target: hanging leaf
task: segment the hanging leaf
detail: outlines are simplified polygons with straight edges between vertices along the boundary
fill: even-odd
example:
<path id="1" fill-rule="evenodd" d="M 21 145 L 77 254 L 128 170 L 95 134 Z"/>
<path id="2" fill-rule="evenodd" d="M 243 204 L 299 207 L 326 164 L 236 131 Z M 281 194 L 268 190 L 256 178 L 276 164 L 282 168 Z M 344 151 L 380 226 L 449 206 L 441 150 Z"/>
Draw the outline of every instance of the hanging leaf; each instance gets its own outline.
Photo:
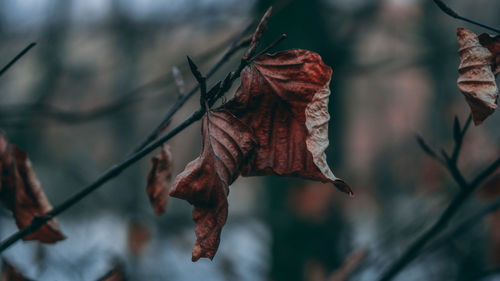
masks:
<path id="1" fill-rule="evenodd" d="M 215 112 L 208 112 L 202 120 L 203 147 L 200 157 L 188 164 L 183 172 L 177 176 L 170 194 L 172 196 L 186 200 L 195 207 L 193 211 L 193 218 L 196 224 L 195 231 L 197 238 L 193 251 L 192 260 L 196 261 L 201 257 L 213 258 L 219 244 L 221 230 L 226 221 L 228 210 L 227 197 L 229 190 L 229 186 L 237 177 L 242 165 L 255 145 L 250 129 L 239 120 L 225 110 Z"/>
<path id="2" fill-rule="evenodd" d="M 332 70 L 322 62 L 318 54 L 304 50 L 290 50 L 272 55 L 262 55 L 255 59 L 241 74 L 241 84 L 234 98 L 218 109 L 205 114 L 202 127 L 203 145 L 201 156 L 189 163 L 181 174 L 177 176 L 170 195 L 186 200 L 194 206 L 193 217 L 196 224 L 195 231 L 197 238 L 193 251 L 193 262 L 202 257 L 213 258 L 219 245 L 220 233 L 227 217 L 227 197 L 230 185 L 240 173 L 244 176 L 275 175 L 296 177 L 332 183 L 342 191 L 352 194 L 351 190 L 345 182 L 334 176 L 326 161 L 325 151 L 328 145 L 328 122 L 330 117 L 328 111 L 329 85 Z"/>
<path id="3" fill-rule="evenodd" d="M 123 268 L 120 264 L 116 264 L 113 268 L 113 269 L 106 273 L 105 275 L 98 279 L 98 281 L 122 281 L 126 280 L 125 273 Z"/>
<path id="4" fill-rule="evenodd" d="M 499 37 L 493 38 L 486 34 L 480 36 L 481 40 L 470 30 L 463 28 L 458 28 L 457 32 L 459 47 L 460 64 L 458 69 L 459 73 L 459 77 L 457 83 L 460 90 L 464 95 L 471 109 L 473 121 L 475 125 L 481 124 L 488 116 L 492 114 L 497 107 L 498 89 L 495 80 L 495 76 L 500 71 L 499 66 Z"/>
<path id="5" fill-rule="evenodd" d="M 168 199 L 168 190 L 172 177 L 172 155 L 170 149 L 168 145 L 164 145 L 161 147 L 161 151 L 159 155 L 152 158 L 152 167 L 147 180 L 147 185 L 146 190 L 150 201 L 154 209 L 156 214 L 159 216 L 164 213 Z"/>
<path id="6" fill-rule="evenodd" d="M 33 279 L 29 279 L 25 277 L 13 266 L 9 263 L 7 261 L 3 260 L 2 264 L 2 270 L 0 276 L 0 281 L 30 281 Z"/>
<path id="7" fill-rule="evenodd" d="M 4 135 L 0 132 L 0 200 L 6 208 L 12 211 L 19 229 L 24 228 L 31 224 L 35 216 L 41 216 L 50 211 L 52 207 L 44 193 L 36 176 L 26 153 L 22 151 L 15 146 L 8 143 Z M 38 240 L 45 243 L 51 243 L 65 239 L 56 220 L 52 219 L 35 232 L 23 238 L 26 240 Z"/>

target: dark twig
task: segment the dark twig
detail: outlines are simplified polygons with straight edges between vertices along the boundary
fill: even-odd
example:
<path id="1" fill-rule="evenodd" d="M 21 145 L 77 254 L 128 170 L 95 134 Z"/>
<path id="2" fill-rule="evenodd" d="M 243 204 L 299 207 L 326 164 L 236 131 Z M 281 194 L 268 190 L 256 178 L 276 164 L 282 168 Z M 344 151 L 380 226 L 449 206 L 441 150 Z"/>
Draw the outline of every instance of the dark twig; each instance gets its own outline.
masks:
<path id="1" fill-rule="evenodd" d="M 426 142 L 421 135 L 416 135 L 416 138 L 417 142 L 422 150 L 429 156 L 432 158 L 436 159 L 438 161 L 443 162 L 443 161 Z"/>
<path id="2" fill-rule="evenodd" d="M 469 115 L 463 129 L 460 129 L 460 125 L 457 117 L 455 117 L 454 126 L 454 138 L 455 144 L 454 149 L 452 153 L 451 159 L 455 164 L 458 160 L 459 154 L 462 146 L 463 140 L 464 137 L 471 123 L 472 119 L 472 115 Z"/>
<path id="3" fill-rule="evenodd" d="M 31 49 L 35 46 L 36 46 L 36 43 L 34 41 L 27 46 L 18 54 L 8 63 L 0 70 L 0 76 L 1 76 L 13 65 L 23 56 Z"/>
<path id="4" fill-rule="evenodd" d="M 163 119 L 156 128 L 153 129 L 140 144 L 135 147 L 133 151 L 136 152 L 140 150 L 145 147 L 160 135 L 165 123 L 168 123 L 177 112 L 199 89 L 199 85 L 196 85 L 185 95 L 180 98 L 172 107 L 167 113 Z M 250 30 L 253 25 L 253 21 L 239 34 L 228 50 L 211 69 L 207 72 L 206 77 L 209 78 L 226 62 L 229 60 L 232 55 L 242 48 L 246 46 L 250 43 L 250 38 L 245 38 L 244 35 Z"/>
<path id="5" fill-rule="evenodd" d="M 65 211 L 80 201 L 110 180 L 116 177 L 127 168 L 179 133 L 193 123 L 202 118 L 205 112 L 205 107 L 202 107 L 194 112 L 185 120 L 165 135 L 157 140 L 151 140 L 141 149 L 132 153 L 124 160 L 108 169 L 96 180 L 71 197 L 55 207 L 51 211 L 40 217 L 35 217 L 30 225 L 18 231 L 0 243 L 0 253 L 27 235 L 34 232 L 48 221 Z M 242 71 L 249 61 L 242 59 L 242 62 L 234 72 L 230 73 L 229 78 L 225 78 L 225 82 L 228 86 L 221 87 L 221 83 L 218 83 L 207 92 L 203 95 L 208 96 L 212 95 L 221 97 L 220 90 L 229 90 L 232 82 L 239 77 Z M 203 76 L 199 72 L 192 61 L 190 63 L 194 75 L 203 80 Z M 206 92 L 204 82 L 199 85 L 203 92 Z M 162 122 L 159 127 L 159 131 L 166 122 Z"/>
<path id="6" fill-rule="evenodd" d="M 76 124 L 95 120 L 106 116 L 130 106 L 136 105 L 139 100 L 138 94 L 157 89 L 171 82 L 168 72 L 126 93 L 120 98 L 107 104 L 88 110 L 79 112 L 64 110 L 48 104 L 24 104 L 18 105 L 0 106 L 0 119 L 16 119 L 23 118 L 27 116 L 35 114 L 40 117 L 47 118 L 60 122 L 70 124 Z M 243 39 L 243 35 L 247 33 L 253 25 L 253 21 L 241 32 L 233 39 L 231 45 L 221 58 L 208 72 L 207 77 L 211 76 L 239 50 L 250 43 L 251 37 Z M 164 120 L 164 122 L 156 128 L 158 132 L 162 132 L 165 125 L 170 120 Z M 194 95 L 199 88 L 196 88 L 189 91 Z M 5 121 L 1 124 L 5 127 Z M 179 101 L 183 98 L 179 96 Z M 6 124 L 10 127 L 10 122 Z M 16 126 L 16 123 L 11 126 Z M 207 52 L 212 53 L 213 51 Z"/>
<path id="7" fill-rule="evenodd" d="M 445 13 L 450 16 L 457 19 L 468 22 L 475 25 L 488 29 L 497 33 L 500 33 L 500 29 L 495 28 L 487 25 L 468 18 L 462 16 L 457 13 L 447 5 L 443 2 L 440 0 L 433 0 L 436 5 Z"/>
<path id="8" fill-rule="evenodd" d="M 264 32 L 267 27 L 267 25 L 270 15 L 271 15 L 272 7 L 269 7 L 263 17 L 262 17 L 256 30 L 253 34 L 251 40 L 250 46 L 245 54 L 242 59 L 243 60 L 249 60 L 249 58 L 253 56 L 260 41 Z"/>
<path id="9" fill-rule="evenodd" d="M 103 173 L 99 178 L 65 201 L 61 204 L 55 207 L 43 216 L 35 218 L 30 225 L 20 230 L 1 242 L 0 245 L 0 252 L 4 251 L 4 250 L 27 235 L 34 232 L 51 219 L 55 217 L 68 209 L 72 206 L 77 203 L 110 180 L 118 176 L 127 168 L 179 133 L 187 127 L 202 117 L 204 113 L 204 108 L 194 112 L 194 113 L 164 136 L 143 149 L 134 153 L 121 162 L 113 166 Z"/>
<path id="10" fill-rule="evenodd" d="M 444 159 L 443 163 L 450 172 L 453 178 L 461 188 L 460 191 L 454 198 L 435 223 L 412 243 L 396 261 L 395 261 L 384 271 L 379 280 L 384 281 L 390 280 L 394 277 L 407 265 L 419 255 L 428 242 L 445 229 L 450 221 L 461 207 L 480 184 L 500 166 L 500 157 L 495 161 L 469 183 L 463 176 L 457 166 L 459 152 L 462 146 L 463 139 L 469 126 L 471 118 L 469 117 L 463 129 L 457 128 L 454 124 L 454 131 L 459 133 L 454 133 L 455 143 L 453 154 L 451 154 L 456 156 L 449 157 L 445 151 L 441 151 Z"/>
<path id="11" fill-rule="evenodd" d="M 424 249 L 425 253 L 434 251 L 447 244 L 454 239 L 467 232 L 468 231 L 472 230 L 475 225 L 480 222 L 483 217 L 499 209 L 500 207 L 500 196 L 494 202 L 490 203 L 482 208 L 466 219 L 461 222 L 450 231 L 436 240 L 430 245 Z"/>

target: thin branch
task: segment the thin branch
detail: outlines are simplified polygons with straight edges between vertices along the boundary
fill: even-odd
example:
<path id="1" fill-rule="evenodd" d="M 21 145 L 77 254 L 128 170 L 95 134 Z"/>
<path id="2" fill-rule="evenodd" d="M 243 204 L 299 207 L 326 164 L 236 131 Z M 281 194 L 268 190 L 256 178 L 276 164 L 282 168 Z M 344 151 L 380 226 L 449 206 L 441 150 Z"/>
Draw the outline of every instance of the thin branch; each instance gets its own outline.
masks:
<path id="1" fill-rule="evenodd" d="M 453 155 L 456 155 L 456 158 L 450 157 L 442 150 L 442 154 L 445 160 L 444 164 L 451 174 L 453 178 L 461 188 L 459 193 L 455 196 L 436 222 L 410 245 L 397 260 L 394 261 L 382 274 L 379 280 L 384 281 L 390 280 L 394 277 L 405 267 L 419 255 L 428 242 L 443 231 L 447 226 L 449 222 L 463 205 L 478 186 L 500 166 L 500 157 L 484 170 L 469 183 L 465 178 L 457 166 L 457 161 L 463 138 L 470 124 L 470 115 L 464 127 L 459 134 L 454 133 L 456 141 Z"/>
<path id="2" fill-rule="evenodd" d="M 49 104 L 22 104 L 16 105 L 0 106 L 0 118 L 5 119 L 14 119 L 23 118 L 35 114 L 40 117 L 47 118 L 60 122 L 70 124 L 75 124 L 92 121 L 114 113 L 127 107 L 135 105 L 141 100 L 137 95 L 157 89 L 165 85 L 168 85 L 171 81 L 170 73 L 165 73 L 138 87 L 125 93 L 121 98 L 103 105 L 98 106 L 89 110 L 79 112 L 64 110 Z M 240 32 L 230 40 L 231 47 L 225 52 L 223 56 L 211 69 L 207 76 L 209 77 L 212 75 L 240 49 L 248 45 L 252 38 L 243 38 L 243 35 L 247 33 L 254 23 L 252 22 L 245 28 L 243 32 Z M 203 56 L 213 53 L 213 49 L 205 53 Z M 7 126 L 15 126 L 18 124 L 12 124 L 8 123 Z M 165 127 L 165 124 L 161 124 L 158 129 Z M 221 49 L 219 45 L 215 50 Z M 197 89 L 190 91 L 196 93 Z M 174 73 L 171 75 L 175 78 Z M 164 123 L 168 123 L 167 119 Z M 225 42 L 226 46 L 229 43 Z M 3 127 L 6 124 L 2 123 Z"/>
<path id="3" fill-rule="evenodd" d="M 1 76 L 13 65 L 23 56 L 31 49 L 35 46 L 36 46 L 36 43 L 34 41 L 27 46 L 18 54 L 8 63 L 0 70 L 0 76 Z"/>
<path id="4" fill-rule="evenodd" d="M 480 222 L 482 218 L 500 208 L 500 197 L 494 201 L 483 207 L 472 215 L 467 218 L 460 223 L 456 226 L 450 231 L 436 240 L 430 245 L 424 249 L 425 254 L 426 253 L 434 251 L 447 244 L 454 239 L 460 236 L 468 231 L 472 230 L 475 225 Z"/>
<path id="5" fill-rule="evenodd" d="M 156 128 L 153 129 L 140 143 L 140 144 L 135 147 L 133 151 L 136 152 L 140 150 L 145 147 L 155 139 L 156 139 L 161 132 L 164 124 L 169 122 L 175 114 L 199 89 L 199 85 L 196 85 L 185 95 L 180 98 L 172 107 L 167 113 L 163 119 Z M 219 60 L 207 73 L 206 77 L 209 78 L 226 62 L 229 60 L 232 55 L 242 48 L 246 46 L 250 43 L 250 38 L 244 38 L 244 35 L 250 30 L 253 25 L 253 21 L 239 34 L 228 50 Z"/>
<path id="6" fill-rule="evenodd" d="M 65 201 L 61 204 L 55 207 L 43 216 L 35 218 L 30 225 L 20 230 L 1 242 L 0 245 L 0 253 L 13 244 L 29 234 L 34 232 L 48 221 L 65 211 L 75 204 L 79 202 L 98 188 L 119 175 L 127 168 L 148 154 L 179 133 L 193 123 L 201 118 L 204 113 L 204 109 L 200 109 L 196 111 L 189 117 L 164 136 L 143 149 L 131 155 L 121 162 L 113 166 L 103 173 L 99 178 Z"/>
<path id="7" fill-rule="evenodd" d="M 458 160 L 459 154 L 461 149 L 464 137 L 471 123 L 472 117 L 470 113 L 463 129 L 460 129 L 460 127 L 459 122 L 457 117 L 455 117 L 454 130 L 454 136 L 455 144 L 453 152 L 451 158 L 451 159 L 455 164 Z"/>
<path id="8" fill-rule="evenodd" d="M 152 140 L 143 148 L 128 155 L 126 159 L 114 165 L 106 171 L 96 180 L 85 187 L 80 191 L 55 207 L 43 216 L 36 216 L 33 220 L 30 225 L 20 230 L 1 242 L 0 243 L 0 253 L 24 237 L 34 232 L 48 221 L 65 211 L 80 201 L 112 179 L 120 175 L 123 171 L 136 162 L 188 127 L 188 126 L 202 118 L 205 113 L 205 107 L 202 107 L 194 112 L 187 119 L 156 141 Z M 224 81 L 228 86 L 221 87 L 221 83 L 218 83 L 210 89 L 206 95 L 215 94 L 220 97 L 220 91 L 224 90 L 226 91 L 230 89 L 230 84 L 239 77 L 243 70 L 251 61 L 242 59 L 240 64 L 236 70 L 228 75 Z M 162 122 L 159 127 L 161 132 L 162 127 L 166 123 Z M 193 63 L 192 68 L 197 76 L 196 69 Z M 199 83 L 202 88 L 204 83 Z"/>
<path id="9" fill-rule="evenodd" d="M 421 250 L 427 243 L 444 229 L 472 192 L 472 188 L 468 189 L 461 189 L 460 193 L 455 197 L 436 222 L 406 249 L 402 255 L 386 269 L 378 280 L 383 281 L 391 280 L 395 276 L 414 259 L 417 257 Z"/>
<path id="10" fill-rule="evenodd" d="M 476 21 L 462 16 L 460 15 L 443 2 L 440 0 L 433 0 L 436 5 L 445 13 L 450 16 L 457 19 L 468 22 L 475 25 L 485 28 L 500 34 L 500 29 L 495 28 L 490 26 Z"/>

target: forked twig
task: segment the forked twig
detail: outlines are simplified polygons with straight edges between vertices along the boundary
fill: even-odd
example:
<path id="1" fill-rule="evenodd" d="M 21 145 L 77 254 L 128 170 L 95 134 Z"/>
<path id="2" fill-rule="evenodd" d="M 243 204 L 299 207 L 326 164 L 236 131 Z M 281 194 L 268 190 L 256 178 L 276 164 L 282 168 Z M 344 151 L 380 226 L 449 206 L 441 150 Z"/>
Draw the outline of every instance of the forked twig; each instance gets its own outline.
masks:
<path id="1" fill-rule="evenodd" d="M 162 137 L 155 141 L 156 135 L 145 144 L 144 147 L 128 155 L 126 159 L 112 166 L 93 182 L 85 187 L 80 191 L 55 207 L 43 216 L 35 217 L 30 225 L 18 231 L 0 243 L 0 253 L 24 237 L 34 232 L 48 221 L 65 211 L 80 201 L 112 179 L 116 177 L 133 164 L 151 152 L 195 122 L 201 119 L 205 113 L 206 107 L 202 106 L 194 112 L 185 120 Z M 227 76 L 223 83 L 216 83 L 207 93 L 203 76 L 198 72 L 196 66 L 190 62 L 190 64 L 197 79 L 201 82 L 198 88 L 201 88 L 202 92 L 200 100 L 209 98 L 209 102 L 216 102 L 211 96 L 220 97 L 224 94 L 222 91 L 228 91 L 231 85 L 240 75 L 243 70 L 252 60 L 242 59 L 238 68 Z M 251 44 L 257 46 L 261 37 L 253 35 Z M 170 118 L 167 120 L 162 121 L 158 128 L 162 129 L 165 124 L 169 122 Z M 258 26 L 257 31 L 262 30 L 262 26 Z M 264 49 L 269 50 L 269 48 Z"/>
<path id="2" fill-rule="evenodd" d="M 461 188 L 458 194 L 453 198 L 451 202 L 434 224 L 414 241 L 403 253 L 400 257 L 393 262 L 382 274 L 378 280 L 383 281 L 391 280 L 395 276 L 421 253 L 423 248 L 427 245 L 429 241 L 435 237 L 445 229 L 450 221 L 470 196 L 481 184 L 489 176 L 500 166 L 500 157 L 487 167 L 470 182 L 467 181 L 457 166 L 459 152 L 462 146 L 463 140 L 469 126 L 471 117 L 469 116 L 464 128 L 460 129 L 460 126 L 454 125 L 454 136 L 455 144 L 451 158 L 445 151 L 442 151 L 442 158 L 435 156 L 446 168 L 451 174 L 453 178 Z M 427 154 L 435 155 L 432 149 L 426 149 L 421 145 L 424 150 Z M 459 123 L 455 120 L 455 124 Z"/>

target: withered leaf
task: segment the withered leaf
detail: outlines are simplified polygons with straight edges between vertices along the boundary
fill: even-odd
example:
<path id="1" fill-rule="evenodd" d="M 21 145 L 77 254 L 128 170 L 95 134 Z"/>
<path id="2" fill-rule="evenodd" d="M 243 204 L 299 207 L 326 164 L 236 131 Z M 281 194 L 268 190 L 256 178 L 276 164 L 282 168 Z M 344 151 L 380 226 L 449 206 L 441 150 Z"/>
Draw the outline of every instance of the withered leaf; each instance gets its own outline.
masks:
<path id="1" fill-rule="evenodd" d="M 493 38 L 486 34 L 481 35 L 480 38 L 470 30 L 463 28 L 458 28 L 457 33 L 459 48 L 460 65 L 458 69 L 459 73 L 459 77 L 457 83 L 460 90 L 464 95 L 471 109 L 473 121 L 475 125 L 479 125 L 490 115 L 494 112 L 497 107 L 498 89 L 495 80 L 495 76 L 500 70 L 498 64 L 500 60 L 499 55 L 499 37 Z"/>
<path id="2" fill-rule="evenodd" d="M 49 212 L 52 208 L 40 185 L 40 183 L 36 176 L 26 153 L 22 151 L 15 146 L 8 143 L 4 135 L 0 131 L 0 200 L 7 209 L 11 210 L 15 218 L 18 228 L 21 229 L 28 226 L 36 216 L 41 216 Z M 35 232 L 23 238 L 25 240 L 38 240 L 45 243 L 51 243 L 65 239 L 56 220 L 52 219 Z"/>
<path id="3" fill-rule="evenodd" d="M 209 112 L 203 117 L 202 124 L 203 146 L 199 157 L 187 165 L 184 171 L 176 177 L 173 188 L 170 193 L 171 196 L 187 200 L 190 204 L 194 205 L 193 218 L 196 224 L 195 231 L 197 238 L 193 251 L 192 260 L 196 261 L 201 257 L 213 258 L 219 245 L 221 230 L 226 221 L 228 211 L 227 196 L 229 192 L 229 185 L 239 176 L 239 170 L 253 148 L 255 144 L 253 137 L 249 128 L 227 111 L 223 110 L 215 112 Z"/>
<path id="4" fill-rule="evenodd" d="M 113 269 L 108 272 L 102 277 L 97 280 L 99 281 L 122 281 L 126 280 L 125 273 L 121 265 L 117 264 L 118 265 L 115 265 Z"/>
<path id="5" fill-rule="evenodd" d="M 232 113 L 239 119 L 253 130 L 257 141 L 257 146 L 252 158 L 246 162 L 241 172 L 243 176 L 269 175 L 274 174 L 284 176 L 291 176 L 334 183 L 337 188 L 352 195 L 351 189 L 341 180 L 334 176 L 326 161 L 325 151 L 329 144 L 328 135 L 328 122 L 330 118 L 328 107 L 330 92 L 329 86 L 332 70 L 322 62 L 321 57 L 316 53 L 305 50 L 296 49 L 278 53 L 273 55 L 263 55 L 255 59 L 253 63 L 241 73 L 241 84 L 234 98 L 223 107 Z"/>
<path id="6" fill-rule="evenodd" d="M 160 154 L 152 158 L 152 167 L 147 180 L 147 185 L 146 190 L 150 201 L 153 206 L 155 213 L 159 216 L 164 213 L 168 199 L 168 190 L 172 177 L 172 155 L 170 149 L 168 145 L 162 145 Z"/>
<path id="7" fill-rule="evenodd" d="M 325 151 L 328 145 L 328 122 L 330 117 L 328 111 L 329 86 L 332 70 L 324 64 L 318 54 L 305 50 L 290 50 L 271 55 L 260 55 L 241 74 L 241 84 L 234 98 L 218 109 L 207 113 L 204 117 L 202 126 L 203 144 L 201 155 L 186 166 L 185 170 L 177 176 L 170 195 L 186 200 L 194 206 L 193 217 L 195 221 L 197 241 L 193 249 L 193 262 L 202 257 L 213 258 L 218 247 L 221 231 L 227 217 L 229 185 L 237 178 L 240 173 L 244 176 L 274 175 L 298 177 L 332 183 L 342 191 L 352 194 L 351 190 L 346 183 L 334 176 L 326 161 Z"/>
<path id="8" fill-rule="evenodd" d="M 25 277 L 12 265 L 4 260 L 3 259 L 2 271 L 0 275 L 0 281 L 30 281 L 32 280 Z"/>

